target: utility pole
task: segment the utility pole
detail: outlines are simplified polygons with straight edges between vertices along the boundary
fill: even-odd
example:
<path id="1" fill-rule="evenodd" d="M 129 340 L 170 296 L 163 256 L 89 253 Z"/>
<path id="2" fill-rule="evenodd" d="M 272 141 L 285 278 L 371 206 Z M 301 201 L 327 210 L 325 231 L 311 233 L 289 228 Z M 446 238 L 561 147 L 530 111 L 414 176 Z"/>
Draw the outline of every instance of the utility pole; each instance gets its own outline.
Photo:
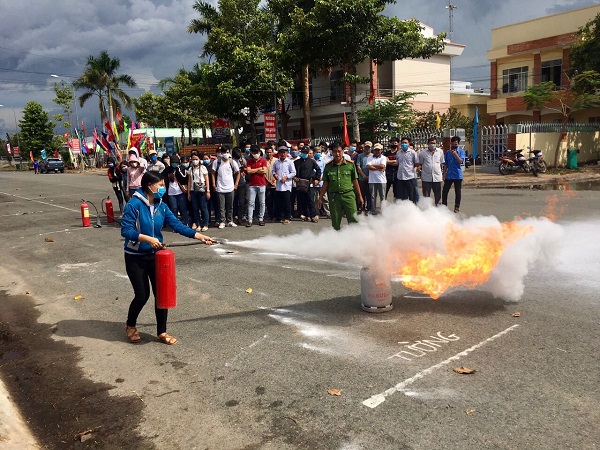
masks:
<path id="1" fill-rule="evenodd" d="M 448 9 L 449 15 L 449 30 L 448 37 L 451 42 L 452 42 L 452 36 L 454 29 L 454 10 L 458 9 L 458 6 L 454 5 L 451 4 L 451 0 L 448 1 L 448 6 L 446 6 L 447 11 Z M 451 55 L 450 60 L 450 79 L 452 79 L 452 61 L 453 59 Z"/>

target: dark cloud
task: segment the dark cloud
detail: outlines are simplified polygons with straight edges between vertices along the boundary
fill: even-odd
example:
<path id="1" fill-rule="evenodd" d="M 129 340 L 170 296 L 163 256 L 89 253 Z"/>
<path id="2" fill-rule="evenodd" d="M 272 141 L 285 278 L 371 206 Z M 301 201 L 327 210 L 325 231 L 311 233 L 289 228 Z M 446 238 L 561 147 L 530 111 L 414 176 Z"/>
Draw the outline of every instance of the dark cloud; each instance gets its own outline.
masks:
<path id="1" fill-rule="evenodd" d="M 198 62 L 204 40 L 204 36 L 188 34 L 186 30 L 190 21 L 198 16 L 192 7 L 194 0 L 57 0 L 50 1 L 29 0 L 0 0 L 3 24 L 0 28 L 0 104 L 14 108 L 18 119 L 27 101 L 36 100 L 51 114 L 57 112 L 52 85 L 57 79 L 50 78 L 50 74 L 62 75 L 67 82 L 79 76 L 84 69 L 87 58 L 104 50 L 121 61 L 120 72 L 129 74 L 136 80 L 140 88 L 129 92 L 135 96 L 145 90 L 155 89 L 158 80 L 171 76 L 180 68 L 190 69 Z M 455 7 L 453 41 L 467 45 L 464 54 L 454 60 L 454 78 L 473 81 L 475 86 L 489 86 L 489 66 L 485 55 L 490 46 L 491 28 L 597 3 L 591 0 L 507 0 L 500 2 L 493 0 L 450 0 Z M 448 0 L 402 0 L 388 7 L 386 13 L 403 18 L 414 17 L 432 27 L 438 32 L 449 30 Z M 10 109 L 0 107 L 0 133 L 14 132 L 14 118 Z M 87 127 L 99 122 L 99 114 L 95 102 L 91 100 L 79 114 L 85 118 Z"/>

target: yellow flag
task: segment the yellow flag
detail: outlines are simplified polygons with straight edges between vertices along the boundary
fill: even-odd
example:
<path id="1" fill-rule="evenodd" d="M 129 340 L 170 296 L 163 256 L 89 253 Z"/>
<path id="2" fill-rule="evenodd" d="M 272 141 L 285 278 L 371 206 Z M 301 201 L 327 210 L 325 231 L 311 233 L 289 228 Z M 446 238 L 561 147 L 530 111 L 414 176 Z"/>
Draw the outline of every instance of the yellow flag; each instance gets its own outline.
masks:
<path id="1" fill-rule="evenodd" d="M 441 126 L 441 118 L 439 114 L 440 113 L 436 113 L 436 129 L 438 129 L 439 130 Z"/>

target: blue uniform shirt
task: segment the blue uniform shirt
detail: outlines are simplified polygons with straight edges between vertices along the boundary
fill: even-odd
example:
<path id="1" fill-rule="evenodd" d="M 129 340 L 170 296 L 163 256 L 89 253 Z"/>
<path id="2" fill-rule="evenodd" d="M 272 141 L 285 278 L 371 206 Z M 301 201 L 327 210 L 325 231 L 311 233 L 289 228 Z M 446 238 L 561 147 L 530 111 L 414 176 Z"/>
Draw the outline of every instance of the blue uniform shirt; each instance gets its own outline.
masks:
<path id="1" fill-rule="evenodd" d="M 463 174 L 462 167 L 466 158 L 465 150 L 459 147 L 457 150 L 458 154 L 462 161 L 462 164 L 459 164 L 454 156 L 451 151 L 447 151 L 444 156 L 445 163 L 447 167 L 446 179 L 456 180 L 454 179 L 463 179 Z"/>

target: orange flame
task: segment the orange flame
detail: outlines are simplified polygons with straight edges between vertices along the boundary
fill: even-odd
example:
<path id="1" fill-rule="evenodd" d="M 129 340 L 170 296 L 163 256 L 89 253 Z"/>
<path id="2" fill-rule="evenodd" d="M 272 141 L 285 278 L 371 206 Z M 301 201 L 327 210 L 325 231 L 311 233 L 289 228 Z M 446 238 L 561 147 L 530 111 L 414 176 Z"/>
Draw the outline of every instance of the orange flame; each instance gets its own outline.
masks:
<path id="1" fill-rule="evenodd" d="M 559 191 L 561 191 L 561 194 L 555 193 L 547 197 L 546 202 L 546 210 L 544 215 L 551 221 L 555 222 L 559 216 L 563 215 L 565 211 L 567 206 L 566 202 L 559 203 L 560 200 L 566 201 L 576 196 L 577 192 L 573 189 L 569 183 L 559 183 Z"/>
<path id="2" fill-rule="evenodd" d="M 532 231 L 532 227 L 527 226 L 513 222 L 507 222 L 497 226 L 461 229 L 454 225 L 450 225 L 445 242 L 445 253 L 432 253 L 427 255 L 419 252 L 413 252 L 409 253 L 406 263 L 399 271 L 403 285 L 412 290 L 423 292 L 429 295 L 434 300 L 438 299 L 447 289 L 457 286 L 464 286 L 472 289 L 486 282 L 507 246 Z"/>

